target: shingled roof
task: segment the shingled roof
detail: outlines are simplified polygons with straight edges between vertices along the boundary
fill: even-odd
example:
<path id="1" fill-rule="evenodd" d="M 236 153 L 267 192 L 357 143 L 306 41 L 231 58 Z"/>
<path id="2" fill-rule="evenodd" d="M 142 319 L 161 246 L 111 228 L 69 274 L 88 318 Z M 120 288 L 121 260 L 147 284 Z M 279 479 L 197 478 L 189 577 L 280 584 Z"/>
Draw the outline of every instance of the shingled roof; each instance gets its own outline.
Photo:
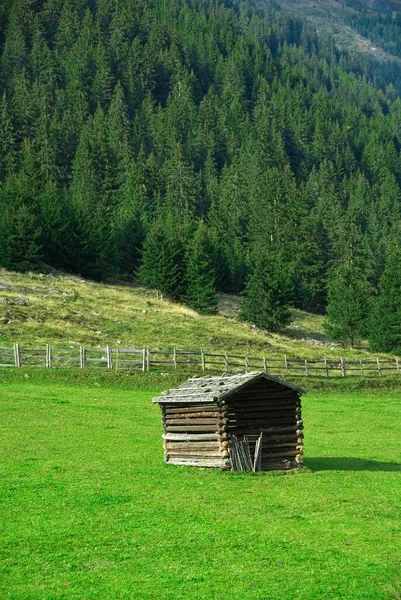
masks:
<path id="1" fill-rule="evenodd" d="M 199 403 L 203 402 L 207 403 L 216 402 L 231 395 L 250 382 L 265 379 L 271 381 L 300 393 L 306 393 L 305 390 L 276 376 L 271 375 L 264 372 L 251 372 L 246 374 L 213 376 L 207 376 L 189 379 L 183 384 L 177 388 L 163 392 L 161 396 L 153 398 L 153 402 L 158 404 L 171 403 L 186 403 L 195 402 Z"/>

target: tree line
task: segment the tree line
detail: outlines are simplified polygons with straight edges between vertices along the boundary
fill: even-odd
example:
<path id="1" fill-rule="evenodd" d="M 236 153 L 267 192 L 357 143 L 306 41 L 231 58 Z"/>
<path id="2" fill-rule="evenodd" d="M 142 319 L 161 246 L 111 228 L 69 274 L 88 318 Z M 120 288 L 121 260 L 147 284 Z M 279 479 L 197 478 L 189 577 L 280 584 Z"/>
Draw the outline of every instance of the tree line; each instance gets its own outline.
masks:
<path id="1" fill-rule="evenodd" d="M 390 350 L 399 348 L 400 315 L 393 302 L 401 279 L 393 268 L 399 252 L 401 197 L 401 101 L 393 90 L 374 85 L 367 62 L 337 51 L 330 37 L 319 37 L 309 24 L 269 7 L 262 11 L 251 4 L 232 0 L 61 0 L 7 0 L 0 5 L 0 265 L 25 271 L 45 264 L 100 280 L 115 278 L 139 281 L 206 314 L 217 310 L 217 291 L 244 293 L 243 317 L 274 332 L 289 320 L 289 305 L 327 314 L 330 334 L 350 343 L 375 328 L 374 348 L 384 348 L 391 336 L 378 333 L 382 326 L 395 335 Z"/>

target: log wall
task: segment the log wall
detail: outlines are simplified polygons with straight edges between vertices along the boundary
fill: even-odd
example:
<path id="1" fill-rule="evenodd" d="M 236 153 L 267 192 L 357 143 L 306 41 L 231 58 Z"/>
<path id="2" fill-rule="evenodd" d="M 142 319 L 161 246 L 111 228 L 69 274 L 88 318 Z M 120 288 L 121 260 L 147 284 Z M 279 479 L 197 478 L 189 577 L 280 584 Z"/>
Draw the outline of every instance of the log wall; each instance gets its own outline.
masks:
<path id="1" fill-rule="evenodd" d="M 215 403 L 187 404 L 174 404 L 168 405 L 161 405 L 164 434 L 164 458 L 167 463 L 192 466 L 230 468 L 228 448 L 227 419 L 224 413 Z"/>
<path id="2" fill-rule="evenodd" d="M 261 432 L 263 432 L 261 470 L 285 469 L 300 468 L 303 463 L 303 424 L 301 416 L 301 402 L 299 393 L 270 381 L 264 380 L 238 391 L 233 396 L 226 399 L 222 406 L 227 422 L 227 431 L 229 436 L 234 435 L 240 439 L 246 437 L 249 443 L 251 455 L 254 455 L 256 442 Z"/>

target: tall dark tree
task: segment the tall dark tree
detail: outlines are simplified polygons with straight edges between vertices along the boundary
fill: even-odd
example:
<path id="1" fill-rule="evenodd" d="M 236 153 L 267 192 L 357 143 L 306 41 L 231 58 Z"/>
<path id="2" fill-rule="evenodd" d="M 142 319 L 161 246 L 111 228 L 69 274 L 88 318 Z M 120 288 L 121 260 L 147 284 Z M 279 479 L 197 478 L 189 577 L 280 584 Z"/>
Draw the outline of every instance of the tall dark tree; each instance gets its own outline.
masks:
<path id="1" fill-rule="evenodd" d="M 218 309 L 218 297 L 215 286 L 216 280 L 214 265 L 213 247 L 205 224 L 201 221 L 192 239 L 189 244 L 187 252 L 186 271 L 186 279 L 187 289 L 184 299 L 187 304 L 201 314 L 215 314 Z"/>
<path id="2" fill-rule="evenodd" d="M 293 289 L 291 273 L 281 251 L 267 244 L 263 245 L 259 244 L 253 248 L 251 270 L 245 289 L 245 297 L 241 310 L 241 318 L 269 331 L 278 331 L 290 322 L 291 318 L 290 305 Z"/>
<path id="3" fill-rule="evenodd" d="M 372 350 L 376 351 L 401 353 L 401 249 L 398 245 L 394 244 L 388 251 L 385 269 L 380 281 L 379 294 L 374 306 L 369 324 L 369 344 Z"/>

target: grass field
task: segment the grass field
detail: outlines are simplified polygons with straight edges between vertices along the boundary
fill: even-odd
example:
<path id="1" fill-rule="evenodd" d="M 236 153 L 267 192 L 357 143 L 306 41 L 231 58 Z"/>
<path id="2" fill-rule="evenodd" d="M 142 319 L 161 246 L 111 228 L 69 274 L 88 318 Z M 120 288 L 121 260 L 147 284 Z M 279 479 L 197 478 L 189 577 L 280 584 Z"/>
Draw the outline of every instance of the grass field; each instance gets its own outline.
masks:
<path id="1" fill-rule="evenodd" d="M 167 466 L 163 464 L 160 416 L 150 397 L 174 383 L 171 376 L 140 378 L 77 374 L 74 379 L 46 373 L 0 372 L 1 482 L 1 547 L 0 598 L 18 600 L 111 600 L 115 599 L 190 600 L 305 600 L 326 599 L 391 600 L 401 599 L 401 524 L 400 395 L 399 391 L 315 391 L 304 397 L 305 445 L 306 470 L 295 475 L 235 473 Z"/>

